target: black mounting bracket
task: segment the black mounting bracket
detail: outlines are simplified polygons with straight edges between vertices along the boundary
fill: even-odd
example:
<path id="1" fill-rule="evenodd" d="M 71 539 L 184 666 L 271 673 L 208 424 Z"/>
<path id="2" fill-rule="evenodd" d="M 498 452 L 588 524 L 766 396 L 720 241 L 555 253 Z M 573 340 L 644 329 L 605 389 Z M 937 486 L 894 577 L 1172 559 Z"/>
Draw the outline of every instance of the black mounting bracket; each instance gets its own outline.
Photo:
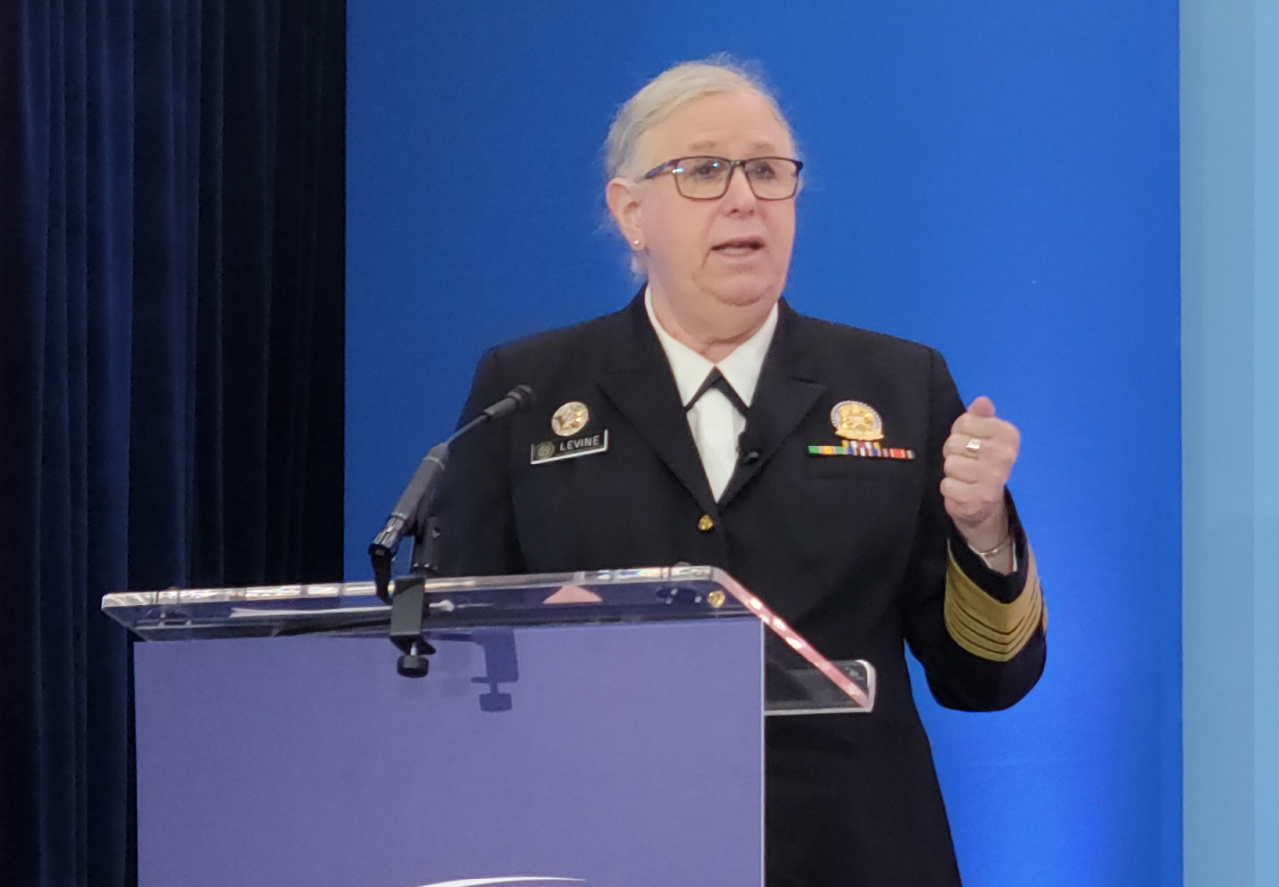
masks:
<path id="1" fill-rule="evenodd" d="M 429 672 L 429 661 L 426 657 L 437 651 L 423 636 L 424 621 L 427 615 L 425 584 L 426 577 L 419 574 L 411 574 L 395 579 L 391 602 L 390 639 L 402 653 L 397 662 L 397 671 L 401 676 L 421 678 Z"/>

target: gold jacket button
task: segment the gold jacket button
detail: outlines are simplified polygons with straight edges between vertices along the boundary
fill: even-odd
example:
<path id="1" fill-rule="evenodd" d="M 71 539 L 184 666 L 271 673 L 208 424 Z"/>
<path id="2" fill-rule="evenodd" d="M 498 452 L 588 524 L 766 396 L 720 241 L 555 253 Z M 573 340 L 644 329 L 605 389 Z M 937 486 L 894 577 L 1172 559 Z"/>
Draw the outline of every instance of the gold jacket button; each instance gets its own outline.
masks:
<path id="1" fill-rule="evenodd" d="M 702 533 L 710 532 L 714 527 L 714 520 L 707 514 L 703 514 L 698 521 L 697 527 Z"/>

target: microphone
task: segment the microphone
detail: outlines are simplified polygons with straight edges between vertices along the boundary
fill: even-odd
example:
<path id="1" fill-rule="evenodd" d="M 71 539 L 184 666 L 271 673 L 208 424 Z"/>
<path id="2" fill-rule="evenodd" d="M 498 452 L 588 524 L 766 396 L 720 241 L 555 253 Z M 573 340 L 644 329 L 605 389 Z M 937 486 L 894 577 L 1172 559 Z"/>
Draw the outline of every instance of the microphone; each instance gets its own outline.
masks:
<path id="1" fill-rule="evenodd" d="M 411 533 L 418 537 L 424 536 L 426 516 L 438 482 L 447 466 L 451 444 L 481 425 L 527 410 L 535 400 L 532 386 L 520 384 L 429 451 L 419 464 L 412 478 L 400 496 L 385 524 L 368 548 L 378 595 L 384 600 L 389 600 L 390 571 L 395 554 L 402 539 Z"/>
<path id="2" fill-rule="evenodd" d="M 738 461 L 740 465 L 747 466 L 754 464 L 762 457 L 762 453 L 753 440 L 747 441 L 748 432 L 744 431 L 739 437 L 738 442 L 739 457 Z"/>
<path id="3" fill-rule="evenodd" d="M 534 402 L 534 392 L 530 385 L 520 384 L 511 390 L 505 397 L 483 410 L 483 414 L 491 421 L 526 410 Z M 454 439 L 464 433 L 460 431 L 449 440 Z"/>

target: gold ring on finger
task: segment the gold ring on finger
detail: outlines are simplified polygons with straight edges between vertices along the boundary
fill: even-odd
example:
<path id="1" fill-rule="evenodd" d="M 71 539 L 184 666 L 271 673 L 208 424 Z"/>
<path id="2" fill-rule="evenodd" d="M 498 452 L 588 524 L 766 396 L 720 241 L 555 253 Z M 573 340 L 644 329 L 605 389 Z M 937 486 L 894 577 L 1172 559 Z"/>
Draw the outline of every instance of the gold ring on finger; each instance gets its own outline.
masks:
<path id="1" fill-rule="evenodd" d="M 964 447 L 961 452 L 968 457 L 976 459 L 981 447 L 981 440 L 973 436 Z"/>

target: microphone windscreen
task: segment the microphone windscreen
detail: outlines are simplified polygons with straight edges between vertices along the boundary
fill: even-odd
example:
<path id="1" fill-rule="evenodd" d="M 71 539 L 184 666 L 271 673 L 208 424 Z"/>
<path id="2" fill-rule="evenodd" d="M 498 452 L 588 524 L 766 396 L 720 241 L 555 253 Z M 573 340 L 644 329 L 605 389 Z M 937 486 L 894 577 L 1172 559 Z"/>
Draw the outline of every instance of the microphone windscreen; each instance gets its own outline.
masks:
<path id="1" fill-rule="evenodd" d="M 532 406 L 535 401 L 535 394 L 533 389 L 530 385 L 522 383 L 516 386 L 506 396 L 516 401 L 515 412 L 522 412 Z"/>
<path id="2" fill-rule="evenodd" d="M 519 384 L 500 400 L 485 409 L 483 413 L 487 418 L 488 422 L 527 410 L 534 400 L 534 393 L 532 387 L 526 384 Z"/>

